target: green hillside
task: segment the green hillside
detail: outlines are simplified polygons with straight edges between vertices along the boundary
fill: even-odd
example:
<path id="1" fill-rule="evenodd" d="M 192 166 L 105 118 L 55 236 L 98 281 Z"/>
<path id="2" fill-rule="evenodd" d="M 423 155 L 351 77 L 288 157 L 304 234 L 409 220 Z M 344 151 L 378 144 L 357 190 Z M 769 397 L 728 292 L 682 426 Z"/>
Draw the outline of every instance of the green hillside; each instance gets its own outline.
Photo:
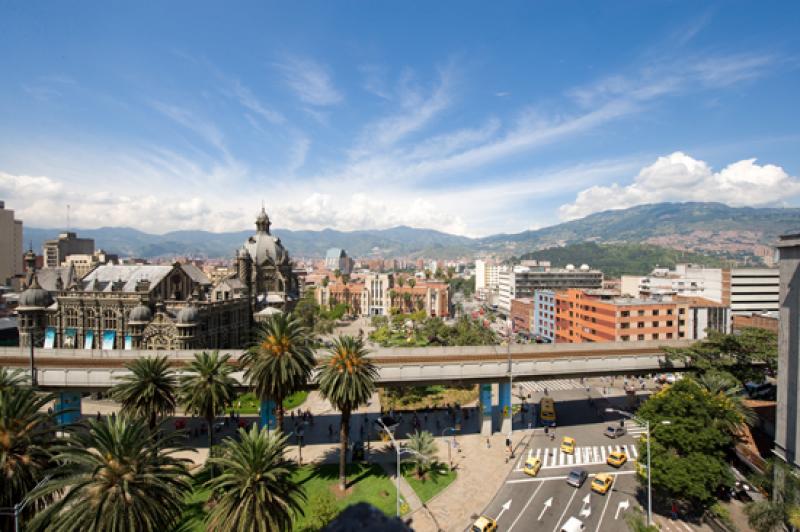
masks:
<path id="1" fill-rule="evenodd" d="M 725 262 L 715 257 L 692 253 L 687 253 L 675 250 L 651 245 L 635 244 L 598 244 L 589 242 L 540 250 L 522 255 L 519 260 L 533 259 L 550 261 L 555 266 L 588 264 L 591 268 L 602 270 L 607 277 L 615 278 L 624 274 L 643 275 L 650 273 L 656 266 L 672 268 L 677 263 L 685 262 L 701 264 L 711 267 L 725 266 Z"/>

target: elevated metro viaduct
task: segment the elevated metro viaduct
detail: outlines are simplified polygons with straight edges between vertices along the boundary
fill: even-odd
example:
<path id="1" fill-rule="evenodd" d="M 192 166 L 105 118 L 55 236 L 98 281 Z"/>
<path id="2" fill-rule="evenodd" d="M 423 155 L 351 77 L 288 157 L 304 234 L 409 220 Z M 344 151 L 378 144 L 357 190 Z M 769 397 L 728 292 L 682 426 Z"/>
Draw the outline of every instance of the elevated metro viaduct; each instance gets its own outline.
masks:
<path id="1" fill-rule="evenodd" d="M 688 347 L 693 342 L 686 340 L 667 340 L 663 341 L 621 342 L 575 344 L 541 344 L 502 346 L 473 346 L 406 348 L 380 348 L 372 350 L 370 357 L 378 369 L 378 385 L 480 384 L 481 409 L 483 416 L 482 434 L 490 434 L 492 430 L 493 382 L 498 384 L 498 405 L 502 412 L 511 412 L 511 380 L 571 378 L 648 373 L 669 369 L 682 369 L 682 363 L 671 364 L 664 355 L 663 347 Z M 50 349 L 36 348 L 33 354 L 36 382 L 40 388 L 58 391 L 57 412 L 66 408 L 79 411 L 81 392 L 104 390 L 114 385 L 119 377 L 130 372 L 123 366 L 131 360 L 145 356 L 166 356 L 179 374 L 198 350 L 173 350 L 169 351 Z M 2 347 L 0 351 L 0 366 L 25 368 L 30 372 L 31 354 L 26 347 Z M 268 414 L 262 417 L 265 423 L 273 423 L 272 405 L 264 404 L 262 410 Z M 248 385 L 241 370 L 232 374 L 244 388 Z M 511 419 L 507 414 L 503 419 L 502 432 L 510 432 Z M 220 350 L 230 355 L 235 364 L 242 350 Z M 325 357 L 325 350 L 317 352 L 318 359 Z"/>

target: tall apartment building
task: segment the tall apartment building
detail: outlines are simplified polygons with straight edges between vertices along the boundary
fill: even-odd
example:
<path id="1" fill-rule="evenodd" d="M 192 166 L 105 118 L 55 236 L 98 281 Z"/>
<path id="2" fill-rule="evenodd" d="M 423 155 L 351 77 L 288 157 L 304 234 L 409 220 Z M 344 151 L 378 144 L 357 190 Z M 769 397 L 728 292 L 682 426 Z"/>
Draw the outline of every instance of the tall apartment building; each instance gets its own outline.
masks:
<path id="1" fill-rule="evenodd" d="M 46 241 L 43 246 L 44 264 L 46 268 L 55 268 L 60 266 L 66 261 L 66 257 L 70 255 L 93 255 L 95 251 L 95 244 L 93 239 L 85 238 L 78 238 L 75 232 L 64 232 L 59 234 L 58 238 Z"/>
<path id="2" fill-rule="evenodd" d="M 344 249 L 336 248 L 327 249 L 325 260 L 325 265 L 328 270 L 333 271 L 338 270 L 343 274 L 350 274 L 353 269 L 354 263 L 353 259 L 349 257 Z"/>
<path id="3" fill-rule="evenodd" d="M 649 276 L 623 276 L 621 290 L 623 294 L 635 297 L 652 297 L 676 295 L 692 297 L 700 297 L 730 306 L 732 314 L 736 315 L 777 311 L 779 306 L 779 269 L 769 268 L 708 268 L 687 264 L 677 264 L 674 270 L 657 268 Z"/>
<path id="4" fill-rule="evenodd" d="M 492 295 L 497 295 L 499 288 L 499 277 L 501 273 L 507 271 L 507 267 L 497 264 L 493 261 L 489 260 L 475 260 L 475 273 L 476 293 L 479 298 L 484 299 L 490 299 Z"/>
<path id="5" fill-rule="evenodd" d="M 556 296 L 554 290 L 536 290 L 533 298 L 534 306 L 534 323 L 532 331 L 536 340 L 542 342 L 551 343 L 555 343 L 556 313 Z"/>
<path id="6" fill-rule="evenodd" d="M 511 300 L 517 298 L 533 298 L 536 290 L 564 290 L 570 288 L 593 289 L 601 289 L 603 282 L 603 275 L 600 271 L 590 269 L 588 265 L 583 265 L 579 268 L 569 265 L 564 268 L 552 268 L 548 265 L 537 266 L 517 266 L 512 269 L 499 273 L 498 310 L 507 314 L 510 312 Z"/>
<path id="7" fill-rule="evenodd" d="M 729 278 L 729 302 L 732 314 L 746 314 L 778 311 L 780 306 L 780 277 L 778 269 L 766 268 L 734 268 L 727 271 Z"/>
<path id="8" fill-rule="evenodd" d="M 706 329 L 712 329 L 729 332 L 729 310 L 725 305 L 700 298 L 674 298 L 669 297 L 648 299 L 625 297 L 603 290 L 579 290 L 572 289 L 556 294 L 556 343 L 571 343 L 656 340 L 663 339 L 701 339 L 706 337 Z"/>
<path id="9" fill-rule="evenodd" d="M 22 236 L 23 225 L 21 220 L 15 220 L 14 211 L 6 209 L 4 201 L 0 201 L 0 285 L 12 285 L 13 288 L 18 288 L 18 281 L 23 272 L 22 255 L 23 257 L 23 234 Z"/>

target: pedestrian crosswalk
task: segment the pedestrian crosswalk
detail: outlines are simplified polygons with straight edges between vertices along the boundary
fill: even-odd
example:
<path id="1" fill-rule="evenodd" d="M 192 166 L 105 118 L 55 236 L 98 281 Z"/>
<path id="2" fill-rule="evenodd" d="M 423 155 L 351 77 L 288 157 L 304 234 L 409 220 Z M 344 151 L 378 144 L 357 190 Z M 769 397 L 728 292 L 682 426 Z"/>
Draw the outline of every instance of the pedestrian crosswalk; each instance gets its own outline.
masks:
<path id="1" fill-rule="evenodd" d="M 525 381 L 518 381 L 514 384 L 521 386 L 526 393 L 560 390 L 571 390 L 584 388 L 587 386 L 576 379 L 555 379 L 553 380 Z"/>
<path id="2" fill-rule="evenodd" d="M 635 444 L 626 444 L 624 445 L 605 445 L 576 447 L 574 454 L 562 453 L 558 447 L 530 449 L 527 456 L 523 456 L 518 465 L 517 470 L 521 470 L 526 458 L 531 457 L 539 458 L 542 462 L 542 468 L 547 469 L 573 466 L 605 464 L 607 456 L 612 452 L 617 451 L 625 452 L 629 460 L 635 460 L 638 456 L 638 451 Z"/>

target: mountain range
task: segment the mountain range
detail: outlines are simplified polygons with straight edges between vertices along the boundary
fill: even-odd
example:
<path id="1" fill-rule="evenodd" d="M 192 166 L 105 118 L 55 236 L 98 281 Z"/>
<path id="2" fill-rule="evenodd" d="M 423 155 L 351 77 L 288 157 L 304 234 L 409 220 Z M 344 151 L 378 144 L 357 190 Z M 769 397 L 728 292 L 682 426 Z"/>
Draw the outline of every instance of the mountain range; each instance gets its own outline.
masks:
<path id="1" fill-rule="evenodd" d="M 583 242 L 612 243 L 642 243 L 712 255 L 729 259 L 744 260 L 760 253 L 760 247 L 774 245 L 780 234 L 800 229 L 800 208 L 766 208 L 732 207 L 719 203 L 660 203 L 594 213 L 584 218 L 539 229 L 512 234 L 500 234 L 479 238 L 464 237 L 429 229 L 421 229 L 402 226 L 379 230 L 341 231 L 330 229 L 318 231 L 277 229 L 273 230 L 294 257 L 322 257 L 330 247 L 343 248 L 353 257 L 400 257 L 453 258 L 489 254 L 504 256 L 520 255 L 538 250 Z M 174 231 L 159 235 L 151 234 L 125 227 L 104 227 L 97 229 L 75 229 L 79 236 L 93 238 L 98 248 L 125 256 L 148 258 L 183 256 L 218 258 L 230 258 L 253 231 L 218 233 L 203 231 Z M 44 241 L 56 237 L 62 229 L 45 229 L 24 227 L 24 240 L 39 251 Z"/>

